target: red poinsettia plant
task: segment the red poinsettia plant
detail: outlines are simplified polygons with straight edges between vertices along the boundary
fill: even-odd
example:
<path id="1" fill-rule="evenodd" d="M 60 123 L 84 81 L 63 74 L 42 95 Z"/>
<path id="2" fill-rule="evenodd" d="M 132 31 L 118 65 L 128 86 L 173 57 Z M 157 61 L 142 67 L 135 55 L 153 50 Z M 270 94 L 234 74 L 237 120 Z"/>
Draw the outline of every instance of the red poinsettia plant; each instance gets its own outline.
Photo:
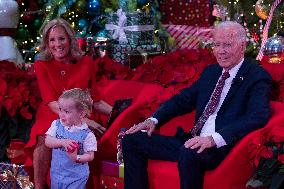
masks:
<path id="1" fill-rule="evenodd" d="M 17 67 L 13 63 L 6 61 L 1 61 L 0 64 L 0 109 L 2 113 L 3 107 L 7 111 L 9 116 L 13 118 L 18 114 L 23 118 L 29 120 L 33 119 L 33 115 L 39 104 L 41 100 L 37 84 L 36 78 L 34 73 L 30 71 L 23 70 Z"/>
<path id="2" fill-rule="evenodd" d="M 178 50 L 171 53 L 168 53 L 162 56 L 158 56 L 146 63 L 137 68 L 132 74 L 131 80 L 146 82 L 157 83 L 161 85 L 166 89 L 156 98 L 152 99 L 152 102 L 148 103 L 148 107 L 145 108 L 144 113 L 146 115 L 151 115 L 152 112 L 159 107 L 161 103 L 168 99 L 172 96 L 176 94 L 182 89 L 192 84 L 199 78 L 201 73 L 207 65 L 211 64 L 216 63 L 216 60 L 212 53 L 207 49 L 185 49 L 183 50 Z"/>
<path id="3" fill-rule="evenodd" d="M 102 81 L 112 79 L 121 79 L 138 81 L 142 82 L 157 83 L 165 87 L 176 86 L 184 87 L 190 85 L 199 78 L 200 74 L 207 65 L 211 64 L 216 63 L 216 59 L 208 49 L 185 49 L 183 50 L 179 50 L 152 58 L 142 65 L 138 66 L 135 71 L 130 69 L 128 67 L 114 61 L 105 55 L 105 57 L 96 59 L 96 62 L 98 66 L 97 79 L 98 81 Z"/>
<path id="4" fill-rule="evenodd" d="M 148 62 L 137 68 L 136 72 L 131 79 L 132 80 L 142 81 L 147 82 L 156 82 L 166 87 L 168 87 L 172 85 L 176 85 L 180 84 L 184 87 L 185 86 L 190 85 L 199 78 L 200 74 L 207 65 L 214 63 L 216 63 L 216 60 L 210 51 L 206 49 L 183 49 L 185 50 L 180 50 L 172 52 L 173 53 L 168 53 L 162 56 L 158 56 L 154 58 Z"/>

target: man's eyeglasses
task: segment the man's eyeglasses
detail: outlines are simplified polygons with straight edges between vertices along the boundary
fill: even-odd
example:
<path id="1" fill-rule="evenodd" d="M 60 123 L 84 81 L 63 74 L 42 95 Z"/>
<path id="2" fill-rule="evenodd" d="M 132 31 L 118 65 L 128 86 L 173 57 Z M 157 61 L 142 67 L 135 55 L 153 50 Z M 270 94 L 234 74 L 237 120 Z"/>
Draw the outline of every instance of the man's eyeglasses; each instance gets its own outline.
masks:
<path id="1" fill-rule="evenodd" d="M 215 48 L 229 49 L 232 48 L 233 44 L 234 43 L 213 43 L 212 47 Z"/>

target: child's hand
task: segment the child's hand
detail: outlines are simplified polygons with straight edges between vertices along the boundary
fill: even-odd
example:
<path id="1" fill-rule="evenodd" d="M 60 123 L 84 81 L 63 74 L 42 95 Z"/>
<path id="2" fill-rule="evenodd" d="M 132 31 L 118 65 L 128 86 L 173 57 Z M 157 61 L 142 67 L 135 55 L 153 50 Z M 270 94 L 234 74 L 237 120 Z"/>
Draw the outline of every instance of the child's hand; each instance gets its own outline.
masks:
<path id="1" fill-rule="evenodd" d="M 67 154 L 72 161 L 76 162 L 77 161 L 78 149 L 79 148 L 75 148 L 74 151 L 70 152 L 67 152 Z"/>
<path id="2" fill-rule="evenodd" d="M 74 152 L 75 149 L 78 149 L 79 146 L 77 141 L 69 139 L 62 139 L 62 145 L 65 149 L 67 152 L 72 152 L 70 153 Z"/>

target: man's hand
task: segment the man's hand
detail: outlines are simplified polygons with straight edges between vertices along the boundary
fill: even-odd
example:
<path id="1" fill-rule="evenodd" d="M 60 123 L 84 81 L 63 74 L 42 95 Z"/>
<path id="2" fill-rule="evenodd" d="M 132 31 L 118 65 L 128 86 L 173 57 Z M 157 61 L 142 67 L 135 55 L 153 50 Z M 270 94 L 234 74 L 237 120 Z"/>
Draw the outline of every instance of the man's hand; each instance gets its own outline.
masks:
<path id="1" fill-rule="evenodd" d="M 103 134 L 106 130 L 106 128 L 102 126 L 98 123 L 93 120 L 86 118 L 85 119 L 85 120 L 89 128 L 94 132 L 96 136 L 102 136 Z"/>
<path id="2" fill-rule="evenodd" d="M 212 136 L 203 137 L 197 136 L 195 137 L 190 139 L 185 142 L 184 145 L 187 149 L 188 148 L 194 149 L 199 148 L 197 152 L 198 153 L 204 152 L 202 151 L 207 148 L 211 148 L 215 146 L 216 145 L 214 141 Z"/>
<path id="3" fill-rule="evenodd" d="M 147 131 L 148 136 L 152 136 L 151 135 L 155 128 L 155 124 L 154 121 L 150 120 L 151 119 L 146 119 L 146 120 L 138 124 L 133 126 L 124 133 L 127 134 L 132 134 L 137 132 L 143 130 Z"/>

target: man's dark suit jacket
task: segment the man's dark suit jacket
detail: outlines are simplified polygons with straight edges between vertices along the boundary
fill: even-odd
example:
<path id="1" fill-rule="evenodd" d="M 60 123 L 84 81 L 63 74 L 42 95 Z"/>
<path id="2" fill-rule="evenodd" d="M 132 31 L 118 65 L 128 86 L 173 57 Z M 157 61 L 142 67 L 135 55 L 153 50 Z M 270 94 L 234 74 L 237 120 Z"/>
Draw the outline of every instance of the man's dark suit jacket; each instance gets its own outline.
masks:
<path id="1" fill-rule="evenodd" d="M 247 59 L 245 59 L 236 76 L 233 80 L 231 87 L 217 115 L 215 122 L 215 130 L 221 135 L 228 145 L 232 145 L 243 136 L 256 129 L 264 126 L 268 120 L 270 113 L 269 99 L 272 81 L 270 76 L 262 67 Z M 218 80 L 222 73 L 222 69 L 218 64 L 214 64 L 207 67 L 203 72 L 198 80 L 191 86 L 183 90 L 178 94 L 174 96 L 163 104 L 152 116 L 158 120 L 160 126 L 174 117 L 188 113 L 195 109 L 196 109 L 196 117 L 195 122 L 200 117 L 206 106 L 215 87 Z"/>

